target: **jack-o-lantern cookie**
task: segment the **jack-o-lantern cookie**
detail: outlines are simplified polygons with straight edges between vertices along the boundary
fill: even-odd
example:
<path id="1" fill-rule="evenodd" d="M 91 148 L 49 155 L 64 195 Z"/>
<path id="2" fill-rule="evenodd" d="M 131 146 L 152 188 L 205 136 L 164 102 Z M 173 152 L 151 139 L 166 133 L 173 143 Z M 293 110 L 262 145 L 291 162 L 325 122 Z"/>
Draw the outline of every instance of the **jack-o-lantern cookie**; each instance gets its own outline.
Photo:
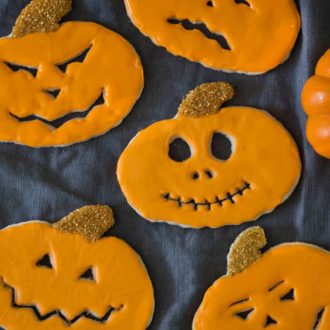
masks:
<path id="1" fill-rule="evenodd" d="M 152 221 L 164 221 L 186 227 L 200 228 L 205 227 L 217 227 L 251 221 L 270 211 L 287 199 L 297 185 L 301 171 L 301 163 L 299 153 L 293 139 L 283 126 L 266 112 L 254 108 L 242 107 L 234 107 L 220 108 L 221 104 L 234 96 L 233 86 L 222 82 L 202 84 L 189 94 L 180 106 L 178 114 L 175 118 L 158 122 L 140 132 L 130 143 L 119 159 L 117 174 L 122 191 L 133 208 L 143 217 Z"/>
<path id="2" fill-rule="evenodd" d="M 277 246 L 262 254 L 259 250 L 267 244 L 264 232 L 259 226 L 247 230 L 238 236 L 237 240 L 231 247 L 228 258 L 228 273 L 216 281 L 207 291 L 194 319 L 193 330 L 262 330 L 266 329 L 295 330 L 330 330 L 330 256 L 329 252 L 318 247 L 302 243 L 288 243 Z"/>
<path id="3" fill-rule="evenodd" d="M 128 330 L 145 330 L 151 322 L 154 310 L 154 302 L 153 287 L 145 267 L 136 252 L 123 241 L 114 237 L 101 237 L 114 223 L 112 211 L 108 206 L 95 205 L 97 206 L 87 206 L 73 212 L 53 225 L 40 221 L 33 221 L 8 227 L 0 231 L 0 327 L 9 330 L 102 330 Z"/>
<path id="4" fill-rule="evenodd" d="M 306 132 L 308 140 L 318 154 L 326 158 L 330 159 L 330 50 L 328 50 L 319 61 L 316 68 L 316 73 L 305 84 L 302 94 L 302 103 L 305 111 L 308 116 Z"/>
<path id="5" fill-rule="evenodd" d="M 128 14 L 133 22 L 142 33 L 151 38 L 154 43 L 164 47 L 170 52 L 213 69 L 253 74 L 258 74 L 266 72 L 276 67 L 287 59 L 296 41 L 300 28 L 300 15 L 293 0 L 192 0 L 125 0 Z"/>
<path id="6" fill-rule="evenodd" d="M 58 25 L 58 20 L 71 9 L 71 0 L 33 0 L 22 12 L 16 23 L 11 36 L 0 39 L 0 141 L 17 143 L 33 147 L 64 146 L 84 141 L 103 134 L 119 124 L 130 111 L 140 95 L 144 84 L 143 70 L 139 57 L 131 45 L 120 35 L 96 23 L 71 21 Z"/>

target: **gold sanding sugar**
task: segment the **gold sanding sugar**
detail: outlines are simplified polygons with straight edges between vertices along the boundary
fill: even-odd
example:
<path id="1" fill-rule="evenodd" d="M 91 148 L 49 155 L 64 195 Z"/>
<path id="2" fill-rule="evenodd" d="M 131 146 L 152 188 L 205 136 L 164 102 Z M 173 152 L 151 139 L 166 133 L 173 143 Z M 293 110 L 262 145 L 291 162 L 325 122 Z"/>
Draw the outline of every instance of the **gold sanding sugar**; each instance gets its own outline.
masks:
<path id="1" fill-rule="evenodd" d="M 49 32 L 57 30 L 59 26 L 58 22 L 67 14 L 71 11 L 72 7 L 72 0 L 32 0 L 32 2 L 25 7 L 17 19 L 14 27 L 12 33 L 12 37 L 21 37 L 31 33 L 40 32 Z"/>
<path id="2" fill-rule="evenodd" d="M 188 94 L 182 102 L 179 108 L 178 115 L 194 117 L 199 117 L 214 114 L 219 112 L 222 104 L 228 101 L 234 97 L 235 92 L 233 87 L 231 84 L 223 82 L 217 82 L 213 83 L 206 83 L 199 86 Z"/>
<path id="3" fill-rule="evenodd" d="M 262 256 L 261 250 L 267 243 L 267 242 L 264 230 L 260 227 L 253 227 L 244 231 L 240 234 L 232 245 L 229 252 L 228 257 L 227 275 L 233 275 L 241 272 L 249 266 L 254 262 Z"/>
<path id="4" fill-rule="evenodd" d="M 112 210 L 110 207 L 103 205 L 96 205 L 92 206 L 86 206 L 74 211 L 59 221 L 54 224 L 54 227 L 64 232 L 72 234 L 80 234 L 84 236 L 86 240 L 90 242 L 94 242 L 100 238 L 104 233 L 114 225 L 114 218 Z"/>

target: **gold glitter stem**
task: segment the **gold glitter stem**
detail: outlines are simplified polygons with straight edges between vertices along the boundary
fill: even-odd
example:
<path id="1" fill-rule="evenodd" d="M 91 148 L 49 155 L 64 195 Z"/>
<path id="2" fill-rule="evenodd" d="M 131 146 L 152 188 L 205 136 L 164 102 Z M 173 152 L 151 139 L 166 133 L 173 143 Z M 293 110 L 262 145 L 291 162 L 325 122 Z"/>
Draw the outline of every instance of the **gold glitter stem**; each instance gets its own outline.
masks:
<path id="1" fill-rule="evenodd" d="M 59 221 L 53 224 L 55 228 L 63 232 L 73 234 L 81 234 L 86 240 L 90 242 L 94 242 L 101 238 L 105 232 L 109 230 L 114 224 L 114 218 L 112 210 L 109 206 L 103 205 L 95 205 L 93 206 L 85 206 L 81 208 L 74 211 Z"/>
<path id="2" fill-rule="evenodd" d="M 228 263 L 227 268 L 227 275 L 234 275 L 243 271 L 247 268 L 253 263 L 260 258 L 262 254 L 261 250 L 267 243 L 267 241 L 264 230 L 260 227 L 256 226 L 247 229 L 240 234 L 232 245 L 229 252 L 227 259 Z"/>
<path id="3" fill-rule="evenodd" d="M 185 98 L 182 102 L 178 110 L 178 116 L 199 117 L 215 114 L 221 110 L 221 106 L 226 102 L 230 100 L 234 97 L 235 93 L 234 88 L 231 84 L 224 82 L 216 82 L 212 83 L 206 83 L 199 86 L 187 94 Z"/>
<path id="4" fill-rule="evenodd" d="M 26 35 L 38 32 L 49 32 L 56 31 L 59 27 L 59 21 L 67 14 L 71 11 L 72 7 L 72 0 L 32 0 L 22 11 L 17 19 L 14 27 L 12 33 L 12 37 L 22 37 Z"/>

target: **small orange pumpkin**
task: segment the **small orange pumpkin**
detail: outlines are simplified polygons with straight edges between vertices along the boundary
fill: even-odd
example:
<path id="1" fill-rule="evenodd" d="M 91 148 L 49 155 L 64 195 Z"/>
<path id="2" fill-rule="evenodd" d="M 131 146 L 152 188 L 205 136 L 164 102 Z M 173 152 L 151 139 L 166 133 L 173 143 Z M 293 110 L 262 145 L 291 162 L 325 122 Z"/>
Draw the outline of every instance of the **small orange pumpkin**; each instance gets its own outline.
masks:
<path id="1" fill-rule="evenodd" d="M 33 147 L 64 146 L 87 140 L 105 133 L 119 124 L 130 111 L 142 92 L 144 80 L 141 62 L 133 47 L 122 37 L 116 33 L 95 23 L 85 22 L 68 22 L 59 26 L 58 30 L 51 32 L 38 32 L 24 35 L 18 38 L 7 37 L 0 40 L 0 141 L 13 142 Z M 28 8 L 29 12 L 27 17 L 31 19 L 37 14 L 33 6 Z M 19 36 L 23 33 L 16 24 L 16 32 Z M 26 22 L 19 18 L 17 22 Z M 47 17 L 47 11 L 42 15 Z M 25 10 L 22 14 L 27 15 Z"/>
<path id="2" fill-rule="evenodd" d="M 300 28 L 300 18 L 294 0 L 192 0 L 125 0 L 127 11 L 132 21 L 142 33 L 151 38 L 155 44 L 162 46 L 175 55 L 182 56 L 189 60 L 200 63 L 207 67 L 219 70 L 258 74 L 263 73 L 272 69 L 284 62 L 289 55 L 296 41 Z"/>
<path id="3" fill-rule="evenodd" d="M 229 273 L 216 281 L 207 291 L 194 319 L 193 330 L 262 330 L 266 329 L 291 330 L 330 330 L 330 253 L 318 247 L 302 243 L 282 244 L 262 254 L 260 250 L 266 243 L 263 230 L 259 227 L 249 229 L 241 234 L 231 248 L 228 259 Z"/>
<path id="4" fill-rule="evenodd" d="M 306 132 L 308 140 L 318 154 L 326 158 L 330 159 L 330 51 L 329 49 L 319 61 L 316 68 L 316 74 L 307 81 L 302 92 L 302 104 L 304 109 L 308 116 Z"/>
<path id="5" fill-rule="evenodd" d="M 231 224 L 238 224 L 256 219 L 263 214 L 269 212 L 288 198 L 297 184 L 301 171 L 301 164 L 298 150 L 294 140 L 281 124 L 265 112 L 257 109 L 244 107 L 230 107 L 221 109 L 219 105 L 233 97 L 234 93 L 231 85 L 222 82 L 201 85 L 189 94 L 180 107 L 178 116 L 173 119 L 165 120 L 154 124 L 139 133 L 130 143 L 120 157 L 117 169 L 117 175 L 122 190 L 129 203 L 145 218 L 152 221 L 164 221 L 192 228 L 211 227 L 213 228 Z M 175 149 L 181 148 L 177 153 L 179 157 L 174 157 Z M 228 148 L 222 149 L 226 144 Z M 181 144 L 176 144 L 179 139 Z"/>
<path id="6" fill-rule="evenodd" d="M 99 238 L 113 223 L 113 216 L 110 207 L 97 205 L 84 207 L 72 213 L 52 226 L 46 222 L 34 221 L 8 227 L 0 231 L 0 327 L 9 330 L 66 330 L 70 329 L 81 330 L 115 329 L 120 330 L 145 330 L 153 317 L 154 304 L 153 287 L 147 272 L 139 256 L 123 241 L 114 237 Z"/>

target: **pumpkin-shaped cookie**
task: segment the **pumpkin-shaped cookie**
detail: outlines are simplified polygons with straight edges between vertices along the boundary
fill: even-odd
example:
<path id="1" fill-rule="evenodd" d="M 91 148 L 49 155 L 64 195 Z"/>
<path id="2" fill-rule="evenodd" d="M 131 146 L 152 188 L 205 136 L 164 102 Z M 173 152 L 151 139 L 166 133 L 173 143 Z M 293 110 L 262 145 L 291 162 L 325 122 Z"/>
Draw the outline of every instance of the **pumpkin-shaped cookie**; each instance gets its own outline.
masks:
<path id="1" fill-rule="evenodd" d="M 260 74 L 275 68 L 287 59 L 295 43 L 300 27 L 300 18 L 294 0 L 192 0 L 125 0 L 128 14 L 133 22 L 141 32 L 152 39 L 154 43 L 164 47 L 170 52 L 213 69 L 254 74 Z"/>
<path id="2" fill-rule="evenodd" d="M 175 118 L 158 122 L 143 130 L 131 141 L 121 156 L 118 163 L 117 174 L 122 191 L 133 208 L 143 217 L 152 221 L 164 221 L 186 227 L 217 227 L 251 221 L 270 211 L 287 199 L 294 189 L 299 179 L 301 171 L 301 163 L 296 144 L 290 135 L 281 124 L 264 111 L 253 108 L 241 107 L 220 108 L 221 104 L 232 97 L 234 93 L 232 86 L 226 83 L 208 83 L 200 86 L 190 93 L 180 106 L 179 113 Z"/>
<path id="3" fill-rule="evenodd" d="M 147 272 L 139 256 L 123 240 L 113 237 L 98 238 L 114 223 L 111 209 L 106 206 L 90 206 L 79 209 L 53 225 L 40 221 L 33 221 L 6 228 L 0 231 L 0 327 L 9 330 L 96 330 L 100 329 L 109 330 L 145 330 L 152 319 L 154 307 L 153 287 Z"/>
<path id="4" fill-rule="evenodd" d="M 329 159 L 330 159 L 330 50 L 328 50 L 320 60 L 316 68 L 316 73 L 305 84 L 302 94 L 302 102 L 304 109 L 308 116 L 306 132 L 308 140 L 318 154 Z"/>
<path id="5" fill-rule="evenodd" d="M 139 57 L 131 45 L 120 35 L 100 25 L 89 22 L 68 22 L 61 25 L 53 32 L 35 32 L 50 24 L 46 19 L 52 16 L 52 10 L 67 0 L 56 1 L 52 0 L 35 0 L 21 13 L 11 37 L 0 38 L 0 141 L 13 142 L 33 147 L 64 146 L 87 140 L 105 133 L 119 124 L 130 111 L 142 92 L 144 80 L 142 67 Z M 33 30 L 35 21 L 42 26 Z M 38 11 L 37 5 L 42 7 L 43 11 Z"/>
<path id="6" fill-rule="evenodd" d="M 207 291 L 194 319 L 193 330 L 272 330 L 326 330 L 330 329 L 330 253 L 318 247 L 301 243 L 281 244 L 262 254 L 260 250 L 266 242 L 263 230 L 259 227 L 249 229 L 241 234 L 231 248 L 228 259 L 228 274 L 215 282 Z"/>

